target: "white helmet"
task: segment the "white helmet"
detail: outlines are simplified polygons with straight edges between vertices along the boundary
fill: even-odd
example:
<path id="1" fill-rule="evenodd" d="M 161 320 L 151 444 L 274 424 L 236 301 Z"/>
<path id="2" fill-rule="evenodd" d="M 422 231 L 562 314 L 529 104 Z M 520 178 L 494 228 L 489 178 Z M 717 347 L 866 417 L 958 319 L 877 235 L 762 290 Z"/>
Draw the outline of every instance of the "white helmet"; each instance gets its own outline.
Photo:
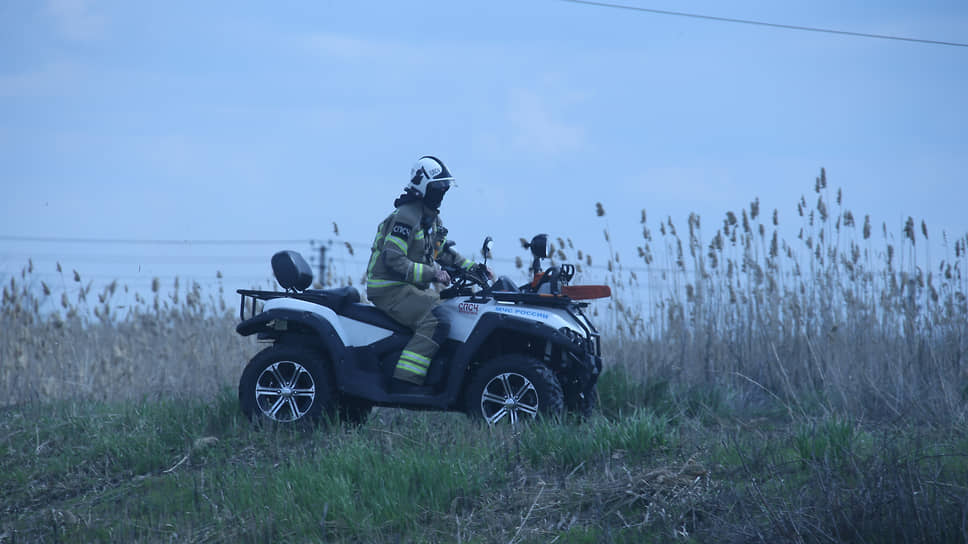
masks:
<path id="1" fill-rule="evenodd" d="M 410 181 L 407 187 L 414 190 L 423 197 L 425 204 L 434 209 L 438 209 L 444 195 L 454 182 L 454 178 L 440 159 L 432 156 L 423 156 L 412 166 L 410 174 Z"/>

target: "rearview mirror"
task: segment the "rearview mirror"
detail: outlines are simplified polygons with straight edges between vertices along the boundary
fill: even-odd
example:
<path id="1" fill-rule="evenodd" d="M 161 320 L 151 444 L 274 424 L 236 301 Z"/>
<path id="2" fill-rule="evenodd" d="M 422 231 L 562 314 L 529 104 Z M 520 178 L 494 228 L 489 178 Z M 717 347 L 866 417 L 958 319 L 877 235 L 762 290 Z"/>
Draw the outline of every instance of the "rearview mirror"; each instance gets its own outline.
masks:
<path id="1" fill-rule="evenodd" d="M 529 246 L 533 256 L 540 259 L 547 258 L 548 242 L 548 234 L 539 234 L 532 238 Z"/>
<path id="2" fill-rule="evenodd" d="M 483 246 L 482 244 L 481 254 L 485 261 L 492 257 L 493 240 L 491 236 L 487 236 L 484 241 Z"/>

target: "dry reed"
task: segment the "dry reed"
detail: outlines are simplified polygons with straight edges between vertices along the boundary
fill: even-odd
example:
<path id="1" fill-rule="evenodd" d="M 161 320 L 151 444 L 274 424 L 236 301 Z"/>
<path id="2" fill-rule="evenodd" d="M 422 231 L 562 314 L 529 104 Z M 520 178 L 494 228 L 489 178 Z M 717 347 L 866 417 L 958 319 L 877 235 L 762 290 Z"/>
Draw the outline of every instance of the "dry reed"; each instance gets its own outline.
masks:
<path id="1" fill-rule="evenodd" d="M 132 303 L 119 304 L 119 283 L 112 282 L 96 295 L 91 295 L 92 283 L 83 284 L 80 274 L 74 270 L 72 280 L 77 292 L 70 295 L 67 282 L 58 297 L 45 283 L 39 291 L 32 284 L 33 263 L 28 263 L 18 278 L 13 276 L 5 283 L 0 311 L 0 327 L 3 331 L 0 351 L 0 405 L 60 398 L 124 399 L 151 396 L 212 395 L 237 379 L 243 364 L 254 352 L 255 343 L 234 334 L 236 316 L 225 306 L 220 287 L 218 295 L 205 297 L 197 282 L 183 291 L 177 278 L 169 293 L 162 293 L 160 281 L 153 280 L 150 300 L 134 292 Z"/>
<path id="2" fill-rule="evenodd" d="M 968 415 L 968 315 L 967 234 L 956 239 L 952 247 L 947 232 L 942 237 L 944 259 L 938 264 L 931 262 L 927 222 L 921 221 L 920 234 L 909 217 L 896 237 L 884 223 L 880 241 L 871 236 L 870 215 L 859 230 L 853 212 L 842 205 L 842 191 L 838 189 L 833 206 L 823 169 L 814 186 L 817 202 L 811 210 L 804 196 L 797 205 L 799 235 L 793 243 L 783 239 L 777 209 L 764 224 L 758 198 L 738 213 L 728 212 L 709 238 L 704 238 L 699 216 L 690 214 L 686 239 L 680 238 L 671 217 L 659 224 L 660 239 L 655 240 L 642 210 L 644 244 L 637 249 L 646 277 L 624 271 L 615 254 L 610 259 L 608 280 L 617 296 L 610 306 L 609 353 L 621 355 L 614 363 L 642 381 L 661 379 L 691 385 L 720 384 L 782 399 L 791 410 L 818 408 L 871 417 L 913 417 L 927 421 L 964 421 Z M 653 245 L 664 249 L 655 260 Z M 601 205 L 596 205 L 596 215 L 605 215 Z"/>
<path id="3" fill-rule="evenodd" d="M 913 417 L 925 421 L 964 421 L 968 415 L 968 301 L 968 234 L 954 239 L 942 233 L 943 261 L 931 262 L 928 223 L 909 218 L 895 235 L 884 223 L 876 237 L 869 214 L 862 217 L 844 207 L 842 190 L 832 198 L 823 169 L 814 182 L 815 206 L 802 197 L 796 205 L 797 237 L 790 243 L 782 235 L 778 209 L 764 217 L 758 198 L 745 210 L 727 212 L 708 237 L 697 214 L 690 214 L 682 236 L 671 217 L 655 224 L 641 211 L 643 245 L 636 247 L 639 264 L 630 268 L 615 249 L 605 223 L 607 279 L 616 295 L 604 310 L 607 364 L 642 382 L 661 380 L 686 386 L 722 386 L 744 393 L 746 400 L 781 399 L 791 411 L 828 410 L 868 417 Z M 178 281 L 167 294 L 156 279 L 149 300 L 135 293 L 135 302 L 119 313 L 113 301 L 119 284 L 113 282 L 94 298 L 76 270 L 61 283 L 76 286 L 76 295 L 32 279 L 32 262 L 17 276 L 5 280 L 0 316 L 0 394 L 6 403 L 46 398 L 202 394 L 233 383 L 256 345 L 234 334 L 235 316 L 225 308 L 221 292 L 206 297 L 197 284 L 183 291 Z M 558 239 L 553 255 L 560 262 L 577 255 L 577 267 L 592 265 L 592 253 L 575 247 L 571 240 Z M 608 219 L 604 206 L 596 202 L 595 213 L 603 222 Z"/>

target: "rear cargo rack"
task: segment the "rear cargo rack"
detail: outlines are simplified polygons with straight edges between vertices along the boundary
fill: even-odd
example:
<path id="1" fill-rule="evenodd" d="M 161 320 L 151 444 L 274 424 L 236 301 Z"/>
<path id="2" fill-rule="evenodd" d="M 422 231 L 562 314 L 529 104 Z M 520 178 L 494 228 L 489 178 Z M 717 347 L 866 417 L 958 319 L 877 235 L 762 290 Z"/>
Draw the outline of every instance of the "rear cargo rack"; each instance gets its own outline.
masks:
<path id="1" fill-rule="evenodd" d="M 338 312 L 348 304 L 360 302 L 360 295 L 352 285 L 333 289 L 316 289 L 301 291 L 270 291 L 239 289 L 237 293 L 241 295 L 240 310 L 240 318 L 244 321 L 246 317 L 246 308 L 248 303 L 251 317 L 258 313 L 257 302 L 281 298 L 300 300 L 328 307 Z"/>
<path id="2" fill-rule="evenodd" d="M 257 302 L 261 300 L 264 301 L 278 298 L 287 297 L 298 298 L 292 297 L 293 293 L 274 291 L 250 290 L 244 289 L 240 289 L 236 292 L 241 295 L 240 308 L 240 320 L 246 321 L 246 313 L 247 301 L 252 301 L 249 303 L 250 313 L 249 318 L 253 317 L 258 313 Z"/>

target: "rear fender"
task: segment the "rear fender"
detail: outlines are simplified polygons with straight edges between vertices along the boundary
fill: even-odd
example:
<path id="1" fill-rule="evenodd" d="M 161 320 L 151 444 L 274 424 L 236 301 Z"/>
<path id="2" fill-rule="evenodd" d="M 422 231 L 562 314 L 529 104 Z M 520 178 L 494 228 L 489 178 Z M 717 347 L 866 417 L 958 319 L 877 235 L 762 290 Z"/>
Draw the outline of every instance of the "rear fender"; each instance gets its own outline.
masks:
<path id="1" fill-rule="evenodd" d="M 277 308 L 268 310 L 242 322 L 236 327 L 236 331 L 244 337 L 259 333 L 261 337 L 273 339 L 278 342 L 297 335 L 301 338 L 306 338 L 326 352 L 334 365 L 340 366 L 346 362 L 351 355 L 337 329 L 317 312 L 304 311 Z"/>
<path id="2" fill-rule="evenodd" d="M 298 299 L 283 297 L 268 300 L 263 307 L 263 312 L 274 311 L 278 310 L 309 314 L 320 318 L 329 324 L 339 336 L 341 342 L 345 345 L 349 344 L 347 335 L 343 328 L 339 317 L 334 310 L 326 306 Z"/>

